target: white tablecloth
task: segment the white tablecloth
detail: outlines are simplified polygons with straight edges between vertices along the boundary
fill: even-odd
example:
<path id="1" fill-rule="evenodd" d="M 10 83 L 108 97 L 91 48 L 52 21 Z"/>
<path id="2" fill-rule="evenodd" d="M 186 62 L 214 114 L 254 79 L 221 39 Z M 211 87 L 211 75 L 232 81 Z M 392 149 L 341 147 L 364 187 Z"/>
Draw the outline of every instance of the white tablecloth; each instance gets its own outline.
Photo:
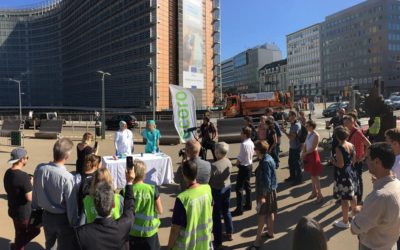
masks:
<path id="1" fill-rule="evenodd" d="M 169 184 L 173 183 L 173 174 L 172 161 L 170 157 L 162 153 L 157 154 L 143 154 L 143 157 L 139 154 L 132 155 L 133 159 L 140 159 L 145 163 L 147 167 L 146 176 L 144 182 L 150 184 L 156 185 Z M 125 187 L 126 183 L 125 171 L 126 167 L 126 158 L 114 160 L 112 156 L 105 156 L 102 160 L 102 166 L 108 169 L 112 175 L 115 188 L 121 189 Z"/>

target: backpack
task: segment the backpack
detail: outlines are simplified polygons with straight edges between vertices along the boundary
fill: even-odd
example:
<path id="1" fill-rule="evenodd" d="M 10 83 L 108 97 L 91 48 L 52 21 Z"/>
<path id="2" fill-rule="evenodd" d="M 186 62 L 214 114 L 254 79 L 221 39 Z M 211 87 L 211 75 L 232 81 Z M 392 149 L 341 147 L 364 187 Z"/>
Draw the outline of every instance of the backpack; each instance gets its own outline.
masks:
<path id="1" fill-rule="evenodd" d="M 298 135 L 298 139 L 300 143 L 304 143 L 306 140 L 308 133 L 308 131 L 305 126 L 301 124 L 301 128 L 299 133 Z"/>

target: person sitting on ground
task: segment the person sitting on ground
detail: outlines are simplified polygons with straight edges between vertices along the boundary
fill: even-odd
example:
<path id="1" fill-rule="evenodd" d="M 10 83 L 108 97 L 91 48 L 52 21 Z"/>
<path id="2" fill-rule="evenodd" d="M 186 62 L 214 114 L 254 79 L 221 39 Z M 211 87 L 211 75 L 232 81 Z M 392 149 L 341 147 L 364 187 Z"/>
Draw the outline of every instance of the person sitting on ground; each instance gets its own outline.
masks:
<path id="1" fill-rule="evenodd" d="M 327 240 L 323 229 L 319 223 L 313 219 L 305 216 L 300 219 L 295 228 L 292 246 L 292 250 L 328 250 L 327 244 Z"/>
<path id="2" fill-rule="evenodd" d="M 257 132 L 253 124 L 253 120 L 252 117 L 248 116 L 245 116 L 244 119 L 244 123 L 245 127 L 250 127 L 252 129 L 251 138 L 251 139 L 253 142 L 257 140 Z"/>
<path id="3" fill-rule="evenodd" d="M 214 244 L 215 249 L 222 249 L 222 230 L 221 216 L 224 218 L 226 237 L 230 242 L 234 239 L 232 238 L 233 228 L 232 217 L 229 209 L 230 206 L 231 183 L 230 179 L 232 168 L 232 163 L 226 156 L 229 150 L 229 145 L 224 142 L 220 142 L 216 144 L 215 153 L 217 157 L 217 161 L 212 164 L 212 167 L 210 181 L 210 185 L 212 189 L 213 203 L 213 222 Z"/>
<path id="4" fill-rule="evenodd" d="M 81 176 L 83 173 L 84 166 L 86 156 L 92 154 L 97 154 L 98 152 L 98 145 L 96 148 L 92 148 L 90 145 L 94 138 L 92 134 L 88 132 L 84 133 L 84 134 L 81 142 L 77 144 L 77 152 L 76 169 L 76 173 L 79 173 Z"/>
<path id="5" fill-rule="evenodd" d="M 93 178 L 95 173 L 100 167 L 101 161 L 101 157 L 93 154 L 89 155 L 87 155 L 85 159 L 85 166 L 83 170 L 83 174 L 81 182 L 79 184 L 77 191 L 78 207 L 79 215 L 82 215 L 83 209 L 83 201 L 86 196 L 90 194 L 90 190 Z"/>
<path id="6" fill-rule="evenodd" d="M 116 156 L 123 156 L 130 155 L 133 153 L 134 149 L 134 140 L 132 131 L 127 128 L 127 123 L 124 121 L 120 121 L 119 124 L 120 129 L 115 133 L 115 137 L 114 141 L 116 153 Z"/>
<path id="7" fill-rule="evenodd" d="M 256 239 L 252 245 L 251 249 L 259 249 L 263 243 L 261 237 L 274 238 L 274 222 L 277 211 L 277 199 L 276 195 L 277 181 L 275 168 L 275 163 L 271 156 L 268 154 L 269 148 L 269 144 L 265 141 L 257 141 L 255 144 L 255 152 L 257 156 L 260 161 L 258 166 L 255 172 L 256 178 L 256 195 L 258 222 L 258 226 Z M 268 218 L 267 230 L 264 234 L 263 231 L 266 217 Z"/>
<path id="8" fill-rule="evenodd" d="M 115 197 L 113 187 L 107 182 L 101 182 L 96 185 L 94 196 L 94 201 L 97 217 L 93 223 L 84 225 L 76 229 L 76 236 L 81 250 L 101 250 L 116 249 L 129 250 L 129 235 L 134 219 L 135 202 L 133 196 L 133 191 L 132 186 L 135 178 L 135 174 L 133 170 L 126 170 L 126 178 L 127 184 L 125 188 L 124 207 L 122 216 L 117 221 L 111 218 L 112 211 L 115 206 Z"/>
<path id="9" fill-rule="evenodd" d="M 146 166 L 143 161 L 136 159 L 133 163 L 135 174 L 135 178 L 133 186 L 132 185 L 136 205 L 135 210 L 135 220 L 130 232 L 129 240 L 130 242 L 130 249 L 141 249 L 156 250 L 160 249 L 160 244 L 158 234 L 158 229 L 160 225 L 160 219 L 157 217 L 163 213 L 163 209 L 159 192 L 156 186 L 144 183 L 143 181 L 145 177 L 146 170 Z"/>
<path id="10" fill-rule="evenodd" d="M 371 249 L 397 249 L 396 242 L 399 238 L 400 230 L 400 181 L 392 175 L 391 170 L 395 162 L 395 157 L 394 152 L 390 144 L 386 143 L 373 143 L 367 151 L 367 163 L 369 171 L 374 176 L 373 190 L 366 198 L 362 207 L 360 205 L 357 210 L 359 212 L 352 221 L 351 226 L 351 232 L 358 236 L 360 247 L 358 248 L 362 250 Z"/>
<path id="11" fill-rule="evenodd" d="M 91 182 L 90 194 L 85 196 L 83 200 L 83 206 L 84 214 L 81 218 L 81 222 L 84 221 L 86 222 L 83 224 L 89 224 L 95 221 L 97 215 L 95 207 L 95 194 L 98 183 L 102 182 L 106 182 L 111 186 L 113 186 L 113 182 L 112 177 L 108 169 L 101 168 L 94 172 L 92 183 Z M 123 208 L 124 203 L 123 198 L 120 194 L 114 194 L 114 206 L 111 212 L 111 215 L 114 220 L 117 220 L 121 216 Z"/>
<path id="12" fill-rule="evenodd" d="M 208 161 L 202 160 L 199 156 L 201 148 L 200 144 L 197 140 L 193 139 L 186 142 L 185 149 L 187 159 L 195 162 L 198 168 L 197 181 L 200 184 L 208 184 L 210 179 L 211 169 L 211 165 Z M 181 191 L 184 191 L 186 189 L 186 185 L 184 181 L 182 170 L 182 166 L 178 167 L 174 180 L 175 182 L 180 184 Z"/>
<path id="13" fill-rule="evenodd" d="M 304 165 L 304 170 L 310 174 L 312 182 L 312 192 L 308 199 L 312 199 L 317 198 L 316 203 L 319 203 L 323 201 L 323 197 L 321 192 L 320 181 L 320 176 L 323 170 L 318 150 L 319 134 L 315 131 L 316 127 L 316 122 L 311 120 L 306 122 L 306 126 L 308 133 L 305 143 L 303 145 L 303 149 L 301 155 Z"/>
<path id="14" fill-rule="evenodd" d="M 213 156 L 213 160 L 216 161 L 216 157 L 214 153 L 215 145 L 215 141 L 217 140 L 218 136 L 217 129 L 208 116 L 204 116 L 202 126 L 201 124 L 200 129 L 199 138 L 201 138 L 201 145 L 205 151 L 201 152 L 204 154 L 202 156 L 203 160 L 206 160 L 207 152 L 207 150 L 211 150 Z"/>
<path id="15" fill-rule="evenodd" d="M 172 224 L 168 244 L 168 249 L 212 249 L 211 241 L 212 239 L 211 231 L 213 226 L 212 221 L 212 198 L 211 189 L 208 184 L 202 185 L 196 182 L 197 176 L 197 164 L 193 161 L 185 161 L 182 168 L 183 177 L 187 186 L 186 190 L 179 194 L 175 202 L 172 218 Z"/>
<path id="16" fill-rule="evenodd" d="M 335 168 L 334 190 L 334 198 L 335 198 L 341 201 L 342 213 L 343 219 L 339 221 L 335 221 L 334 226 L 341 228 L 350 228 L 349 217 L 349 201 L 350 201 L 353 217 L 355 214 L 357 201 L 356 200 L 356 195 L 358 191 L 358 179 L 355 171 L 353 167 L 356 160 L 356 152 L 353 144 L 349 143 L 347 140 L 349 136 L 349 132 L 346 127 L 341 126 L 337 126 L 334 132 L 338 141 L 338 145 L 335 150 L 335 156 L 332 161 Z"/>
<path id="17" fill-rule="evenodd" d="M 143 130 L 141 134 L 144 139 L 146 139 L 145 153 L 154 153 L 159 152 L 159 146 L 161 135 L 159 130 L 157 128 L 156 130 L 156 125 L 154 120 L 150 120 L 147 122 L 147 126 L 145 130 Z"/>
<path id="18" fill-rule="evenodd" d="M 15 232 L 14 242 L 10 244 L 10 249 L 24 249 L 25 244 L 26 245 L 40 233 L 40 228 L 30 224 L 29 221 L 31 214 L 32 189 L 33 191 L 32 182 L 32 177 L 22 170 L 26 165 L 29 158 L 25 149 L 21 148 L 14 148 L 11 153 L 11 159 L 7 162 L 12 166 L 5 172 L 4 179 L 4 187 L 7 194 L 8 210 L 8 215 L 13 221 Z"/>

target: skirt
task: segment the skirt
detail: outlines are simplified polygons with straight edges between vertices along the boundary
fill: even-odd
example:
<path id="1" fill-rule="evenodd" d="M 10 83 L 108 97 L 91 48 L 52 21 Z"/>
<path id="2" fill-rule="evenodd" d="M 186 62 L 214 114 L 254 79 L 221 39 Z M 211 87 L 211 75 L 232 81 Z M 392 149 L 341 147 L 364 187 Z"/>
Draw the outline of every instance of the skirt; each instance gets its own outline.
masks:
<path id="1" fill-rule="evenodd" d="M 303 163 L 304 161 L 304 170 L 312 176 L 320 176 L 323 170 L 323 167 L 321 163 L 320 157 L 318 151 L 315 151 L 311 153 L 306 155 L 304 158 Z"/>
<path id="2" fill-rule="evenodd" d="M 276 190 L 271 191 L 273 192 L 268 192 L 267 194 L 266 203 L 262 204 L 261 203 L 257 204 L 257 215 L 269 215 L 274 213 L 275 215 L 277 212 L 277 205 Z"/>

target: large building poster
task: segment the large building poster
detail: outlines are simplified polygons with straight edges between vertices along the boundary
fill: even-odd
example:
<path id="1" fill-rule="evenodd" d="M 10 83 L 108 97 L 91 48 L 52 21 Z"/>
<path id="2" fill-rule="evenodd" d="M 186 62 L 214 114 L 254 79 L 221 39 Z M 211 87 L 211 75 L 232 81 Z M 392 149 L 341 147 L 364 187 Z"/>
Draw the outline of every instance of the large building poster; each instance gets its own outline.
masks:
<path id="1" fill-rule="evenodd" d="M 182 0 L 182 34 L 183 38 L 182 49 L 182 67 L 183 79 L 182 83 L 184 88 L 200 89 L 204 89 L 204 68 L 203 70 L 204 62 L 204 51 L 203 18 L 203 0 Z"/>

